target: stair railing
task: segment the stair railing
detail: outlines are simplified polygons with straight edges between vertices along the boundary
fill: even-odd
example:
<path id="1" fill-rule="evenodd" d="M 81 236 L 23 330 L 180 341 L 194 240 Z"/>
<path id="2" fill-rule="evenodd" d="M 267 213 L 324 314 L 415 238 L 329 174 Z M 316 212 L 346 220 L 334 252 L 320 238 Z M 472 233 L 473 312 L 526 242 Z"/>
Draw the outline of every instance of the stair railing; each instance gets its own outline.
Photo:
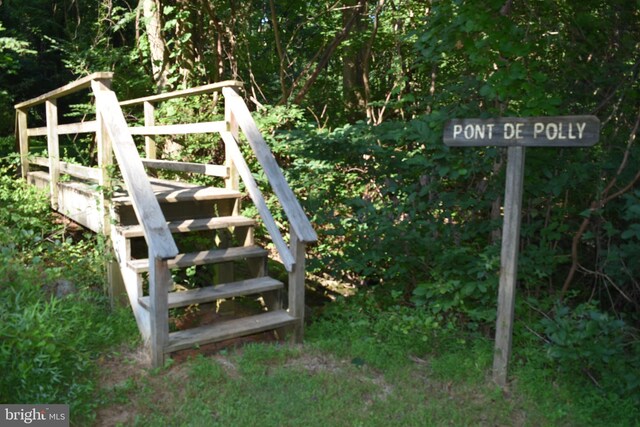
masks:
<path id="1" fill-rule="evenodd" d="M 167 261 L 178 255 L 178 249 L 156 198 L 115 93 L 99 81 L 93 81 L 92 88 L 95 96 L 99 127 L 98 131 L 102 133 L 103 143 L 109 140 L 114 153 L 137 218 L 143 229 L 149 252 L 150 342 L 152 362 L 153 366 L 162 366 L 164 359 L 164 349 L 168 343 L 169 330 L 168 307 L 168 293 L 173 283 Z"/>
<path id="2" fill-rule="evenodd" d="M 282 262 L 289 274 L 289 313 L 297 319 L 293 338 L 299 342 L 303 335 L 306 246 L 317 241 L 317 236 L 290 187 L 243 100 L 234 89 L 242 84 L 234 81 L 217 83 L 194 88 L 120 102 L 109 86 L 114 73 L 102 72 L 91 75 L 35 98 L 16 105 L 16 135 L 20 148 L 22 175 L 27 178 L 30 163 L 48 167 L 52 207 L 57 208 L 59 175 L 63 173 L 85 180 L 96 181 L 103 188 L 98 205 L 102 213 L 102 222 L 93 229 L 110 236 L 109 200 L 104 193 L 111 185 L 108 171 L 114 152 L 132 202 L 138 221 L 142 225 L 149 250 L 150 318 L 150 342 L 154 366 L 162 364 L 168 337 L 168 291 L 172 281 L 167 261 L 175 257 L 178 251 L 151 186 L 144 167 L 173 169 L 224 177 L 227 188 L 237 190 L 240 176 L 273 241 Z M 224 166 L 185 163 L 156 160 L 154 136 L 199 133 L 220 133 L 225 144 L 226 158 Z M 225 121 L 155 126 L 154 102 L 221 91 L 225 99 Z M 239 148 L 241 130 L 263 170 L 289 221 L 289 245 L 287 245 Z M 58 135 L 96 133 L 98 152 L 98 169 L 60 161 Z M 96 99 L 96 120 L 62 125 L 58 124 L 56 99 L 90 87 Z M 128 127 L 120 106 L 144 104 L 145 127 Z M 46 103 L 46 128 L 29 128 L 27 121 L 29 107 Z M 29 153 L 29 137 L 47 135 L 48 158 L 30 158 Z M 146 159 L 141 159 L 131 135 L 145 135 Z"/>
<path id="3" fill-rule="evenodd" d="M 236 81 L 226 81 L 207 85 L 129 100 L 121 101 L 119 106 L 126 107 L 144 104 L 144 126 L 129 127 L 131 135 L 144 135 L 146 158 L 142 160 L 146 167 L 199 173 L 204 173 L 208 175 L 224 177 L 228 188 L 238 190 L 237 185 L 228 181 L 238 181 L 232 177 L 237 173 L 241 175 L 279 253 L 282 262 L 289 273 L 293 269 L 295 262 L 293 254 L 286 244 L 275 223 L 255 182 L 238 147 L 239 129 L 243 131 L 274 192 L 278 198 L 300 242 L 307 244 L 317 241 L 317 236 L 294 194 L 287 183 L 268 146 L 264 140 L 244 101 L 235 90 L 243 84 Z M 210 165 L 157 160 L 157 156 L 154 137 L 162 135 L 193 134 L 199 133 L 220 133 L 225 144 L 227 158 L 225 166 Z M 175 124 L 171 125 L 156 125 L 155 115 L 156 103 L 173 99 L 218 92 L 222 92 L 225 98 L 225 121 Z M 244 177 L 240 172 L 237 168 L 244 168 Z"/>
<path id="4" fill-rule="evenodd" d="M 290 315 L 296 319 L 293 337 L 295 341 L 302 341 L 304 322 L 305 266 L 306 246 L 317 241 L 317 235 L 289 185 L 242 98 L 232 87 L 226 87 L 222 89 L 225 100 L 225 115 L 231 131 L 221 133 L 226 146 L 251 197 L 261 216 L 285 267 L 289 273 L 288 294 Z M 282 236 L 250 171 L 237 145 L 239 130 L 243 132 L 247 141 L 263 170 L 271 187 L 284 211 L 289 221 L 289 247 L 287 247 Z"/>
<path id="5" fill-rule="evenodd" d="M 288 298 L 290 315 L 297 319 L 294 331 L 294 339 L 300 342 L 303 336 L 306 246 L 317 241 L 317 236 L 311 224 L 286 180 L 272 153 L 261 134 L 244 101 L 236 91 L 243 84 L 236 81 L 227 81 L 119 102 L 124 107 L 144 104 L 144 126 L 128 128 L 132 135 L 145 135 L 145 146 L 146 158 L 142 160 L 146 167 L 200 173 L 224 178 L 226 187 L 233 190 L 239 190 L 239 176 L 246 188 L 278 253 L 280 260 L 289 274 Z M 221 166 L 157 160 L 154 137 L 161 135 L 190 134 L 195 133 L 219 133 L 225 145 L 225 165 Z M 222 92 L 225 100 L 225 122 L 210 122 L 164 125 L 156 125 L 154 113 L 156 103 L 172 99 L 217 92 Z M 263 170 L 289 221 L 289 244 L 288 246 L 268 207 L 265 200 L 239 147 L 240 131 L 244 134 L 255 156 Z"/>
<path id="6" fill-rule="evenodd" d="M 105 194 L 110 189 L 109 170 L 114 152 L 139 222 L 143 227 L 149 250 L 150 326 L 150 347 L 154 366 L 162 365 L 164 358 L 164 349 L 168 340 L 168 291 L 172 284 L 172 280 L 167 261 L 175 257 L 178 251 L 147 176 L 116 96 L 110 89 L 113 72 L 95 73 L 37 97 L 15 105 L 16 113 L 16 134 L 20 149 L 22 177 L 28 178 L 31 164 L 47 167 L 51 204 L 55 210 L 59 207 L 59 189 L 61 173 L 84 180 L 97 182 L 102 188 L 97 207 L 102 217 L 99 225 L 92 224 L 94 231 L 100 231 L 108 236 L 110 227 L 109 202 Z M 95 133 L 98 151 L 98 169 L 60 161 L 59 135 Z M 96 120 L 67 124 L 58 124 L 57 99 L 91 87 L 96 99 Z M 28 128 L 28 110 L 44 103 L 46 113 L 46 127 Z M 29 138 L 46 135 L 48 158 L 29 156 Z"/>
<path id="7" fill-rule="evenodd" d="M 62 173 L 85 180 L 95 181 L 102 185 L 101 181 L 106 174 L 106 169 L 99 159 L 98 169 L 65 162 L 60 160 L 59 135 L 66 135 L 88 133 L 96 133 L 97 127 L 97 121 L 87 121 L 59 125 L 57 99 L 64 97 L 90 87 L 93 81 L 100 81 L 108 87 L 113 76 L 112 72 L 99 72 L 90 75 L 39 96 L 15 105 L 16 115 L 16 138 L 19 145 L 22 177 L 26 179 L 30 171 L 30 165 L 36 165 L 48 168 L 50 197 L 52 206 L 55 210 L 58 205 L 58 183 Z M 45 103 L 46 126 L 29 128 L 28 123 L 29 109 Z M 29 155 L 30 143 L 30 137 L 46 136 L 48 157 L 35 157 Z"/>

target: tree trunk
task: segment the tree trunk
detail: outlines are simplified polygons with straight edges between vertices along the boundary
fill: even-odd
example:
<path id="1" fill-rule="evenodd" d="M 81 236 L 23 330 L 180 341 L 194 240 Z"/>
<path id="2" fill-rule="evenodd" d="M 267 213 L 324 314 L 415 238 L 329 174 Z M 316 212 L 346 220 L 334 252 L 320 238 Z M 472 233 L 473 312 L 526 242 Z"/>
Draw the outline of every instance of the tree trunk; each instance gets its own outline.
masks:
<path id="1" fill-rule="evenodd" d="M 346 50 L 343 60 L 343 95 L 345 102 L 346 109 L 353 115 L 357 115 L 366 109 L 365 94 L 364 69 L 368 53 L 365 45 L 364 47 L 352 37 L 352 43 Z M 367 27 L 367 22 L 363 18 L 367 6 L 362 7 L 356 6 L 357 2 L 354 0 L 345 0 L 342 14 L 343 26 L 346 28 L 350 21 L 354 21 L 351 34 L 357 34 L 366 31 Z"/>
<path id="2" fill-rule="evenodd" d="M 165 55 L 166 51 L 165 42 L 162 34 L 161 5 L 160 0 L 141 0 L 143 7 L 143 12 L 149 45 L 153 76 L 158 92 L 162 92 L 166 87 L 168 83 L 168 71 L 166 66 Z"/>
<path id="3" fill-rule="evenodd" d="M 281 98 L 285 103 L 289 96 L 289 92 L 287 88 L 286 81 L 285 61 L 285 57 L 282 46 L 279 29 L 277 16 L 275 7 L 274 0 L 269 1 L 271 11 L 272 25 L 274 33 L 274 38 L 277 51 L 279 59 L 279 74 L 281 89 Z"/>
<path id="4" fill-rule="evenodd" d="M 349 21 L 345 23 L 343 27 L 334 38 L 324 51 L 312 74 L 308 78 L 302 87 L 295 96 L 293 102 L 299 105 L 309 91 L 312 85 L 314 84 L 321 72 L 326 66 L 337 48 L 348 36 L 357 20 L 357 16 L 353 15 Z M 358 10 L 362 10 L 366 5 L 366 0 L 358 0 Z M 297 82 L 307 75 L 308 69 L 305 70 L 302 75 L 298 77 L 294 83 L 295 87 Z"/>

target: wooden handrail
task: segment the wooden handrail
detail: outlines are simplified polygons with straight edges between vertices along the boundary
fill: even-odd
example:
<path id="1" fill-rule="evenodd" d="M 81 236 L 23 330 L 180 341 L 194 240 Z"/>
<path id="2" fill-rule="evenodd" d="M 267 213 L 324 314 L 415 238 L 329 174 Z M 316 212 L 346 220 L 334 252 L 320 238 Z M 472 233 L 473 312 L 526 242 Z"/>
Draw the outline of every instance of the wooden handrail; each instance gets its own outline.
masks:
<path id="1" fill-rule="evenodd" d="M 218 92 L 227 87 L 242 87 L 243 85 L 241 82 L 233 80 L 226 81 L 186 89 L 139 98 L 124 101 L 120 102 L 120 106 L 127 106 L 145 103 L 146 102 L 158 102 L 181 97 L 192 96 L 214 92 Z"/>
<path id="2" fill-rule="evenodd" d="M 20 103 L 15 105 L 15 109 L 22 109 L 29 108 L 42 103 L 48 100 L 56 99 L 86 88 L 90 87 L 94 80 L 109 80 L 113 78 L 113 72 L 97 72 L 75 81 L 59 88 L 53 90 L 37 97 Z"/>
<path id="3" fill-rule="evenodd" d="M 139 222 L 143 228 L 149 249 L 157 258 L 165 260 L 173 258 L 178 254 L 178 250 L 154 193 L 144 168 L 115 93 L 98 81 L 92 82 L 92 88 L 96 98 L 97 109 L 107 134 L 112 142 L 112 146 L 126 186 L 133 203 L 133 207 Z"/>
<path id="4" fill-rule="evenodd" d="M 168 125 L 146 126 L 133 126 L 129 128 L 132 135 L 143 135 L 147 136 L 156 135 L 184 135 L 193 134 L 216 133 L 227 130 L 226 123 L 223 121 L 217 121 L 215 122 L 209 122 L 191 123 Z"/>
<path id="5" fill-rule="evenodd" d="M 283 174 L 251 115 L 244 101 L 233 88 L 225 87 L 222 91 L 229 108 L 246 137 L 272 188 L 279 200 L 294 232 L 295 232 L 299 242 L 306 244 L 317 242 L 317 235 L 310 222 L 299 203 L 295 195 L 289 186 Z"/>
<path id="6" fill-rule="evenodd" d="M 100 170 L 97 168 L 88 167 L 64 161 L 59 161 L 59 169 L 61 174 L 65 174 L 85 180 L 94 181 L 99 181 L 100 175 Z M 39 166 L 49 168 L 49 159 L 44 157 L 36 156 L 29 159 L 29 163 Z"/>
<path id="7" fill-rule="evenodd" d="M 267 206 L 264 198 L 258 187 L 244 158 L 233 136 L 230 132 L 221 132 L 221 136 L 233 160 L 249 194 L 261 217 L 265 226 L 271 237 L 277 249 L 283 264 L 287 271 L 291 272 L 295 264 L 295 260 L 283 238 Z"/>
<path id="8" fill-rule="evenodd" d="M 55 130 L 58 135 L 65 135 L 85 133 L 95 133 L 97 129 L 97 125 L 96 121 L 89 121 L 85 122 L 80 122 L 68 124 L 58 125 Z M 43 127 L 33 128 L 29 128 L 26 130 L 28 136 L 43 136 L 47 135 L 47 126 Z"/>

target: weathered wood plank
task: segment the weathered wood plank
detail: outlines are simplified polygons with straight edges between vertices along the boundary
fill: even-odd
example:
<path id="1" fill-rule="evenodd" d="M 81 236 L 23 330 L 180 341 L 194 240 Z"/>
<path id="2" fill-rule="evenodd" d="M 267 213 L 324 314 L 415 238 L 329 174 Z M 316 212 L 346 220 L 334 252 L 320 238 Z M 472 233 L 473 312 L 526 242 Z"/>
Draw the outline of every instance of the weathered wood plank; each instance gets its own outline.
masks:
<path id="1" fill-rule="evenodd" d="M 146 101 L 144 104 L 144 121 L 145 127 L 153 127 L 155 124 L 155 109 L 154 105 L 150 102 Z M 150 135 L 145 137 L 145 154 L 148 159 L 157 159 L 157 148 L 155 139 Z"/>
<path id="2" fill-rule="evenodd" d="M 240 177 L 229 150 L 225 144 L 225 164 L 228 166 L 229 174 L 225 181 L 225 187 L 229 189 L 238 190 Z M 228 130 L 236 141 L 239 141 L 239 127 L 234 115 L 230 107 L 227 103 L 228 102 L 225 97 L 225 120 L 228 125 Z M 236 212 L 233 214 L 239 214 L 241 207 L 239 202 L 236 207 Z"/>
<path id="3" fill-rule="evenodd" d="M 284 288 L 284 283 L 266 276 L 262 277 L 200 288 L 179 292 L 171 292 L 168 296 L 168 309 L 182 307 L 194 304 L 200 304 L 230 298 L 261 293 Z M 139 299 L 141 305 L 147 309 L 149 306 L 149 297 L 143 297 Z"/>
<path id="4" fill-rule="evenodd" d="M 253 316 L 185 330 L 171 333 L 169 336 L 169 343 L 165 350 L 167 353 L 189 348 L 195 345 L 201 345 L 212 342 L 217 342 L 242 336 L 250 335 L 269 330 L 275 329 L 292 324 L 294 320 L 286 311 L 281 310 L 265 313 Z"/>
<path id="5" fill-rule="evenodd" d="M 156 199 L 161 203 L 171 203 L 184 201 L 197 200 L 197 201 L 212 200 L 237 199 L 243 197 L 240 192 L 221 188 L 211 187 L 194 186 L 185 188 L 181 187 L 174 190 L 158 191 L 155 192 Z M 112 198 L 112 203 L 117 204 L 131 204 L 131 197 L 127 196 L 121 196 Z M 180 185 L 185 183 L 176 183 Z"/>
<path id="6" fill-rule="evenodd" d="M 115 94 L 101 83 L 94 81 L 92 85 L 98 106 L 98 110 L 107 134 L 112 143 L 114 152 L 124 179 L 127 190 L 133 201 L 133 207 L 139 222 L 145 228 L 145 235 L 148 245 L 159 259 L 169 259 L 177 256 L 178 250 L 170 232 L 143 166 L 136 147 Z"/>
<path id="7" fill-rule="evenodd" d="M 140 333 L 145 344 L 150 343 L 151 339 L 150 314 L 148 309 L 141 306 L 138 301 L 142 287 L 142 277 L 124 266 L 121 261 L 120 265 L 120 269 L 126 289 L 130 305 L 132 310 Z M 119 250 L 116 250 L 116 254 L 119 259 L 125 254 Z"/>
<path id="8" fill-rule="evenodd" d="M 295 262 L 295 260 L 283 238 L 276 223 L 256 182 L 234 138 L 230 132 L 221 132 L 221 136 L 227 148 L 227 151 L 234 163 L 240 175 L 251 198 L 263 221 L 265 227 L 269 233 L 274 243 L 282 261 L 287 271 L 292 272 Z"/>
<path id="9" fill-rule="evenodd" d="M 29 172 L 29 163 L 28 159 L 29 147 L 29 141 L 27 117 L 27 111 L 24 109 L 16 109 L 16 132 L 20 150 L 22 179 L 26 179 Z"/>
<path id="10" fill-rule="evenodd" d="M 59 139 L 56 130 L 58 123 L 58 112 L 56 99 L 50 99 L 46 101 L 47 138 L 47 143 L 49 159 L 50 192 L 51 200 L 51 205 L 54 210 L 58 209 L 58 185 L 60 171 L 59 168 Z"/>
<path id="11" fill-rule="evenodd" d="M 99 182 L 101 177 L 101 173 L 100 169 L 83 166 L 66 162 L 60 162 L 60 173 L 66 174 L 78 178 L 93 181 Z"/>
<path id="12" fill-rule="evenodd" d="M 61 87 L 53 90 L 44 94 L 26 101 L 24 101 L 15 105 L 15 109 L 24 109 L 43 103 L 49 99 L 56 99 L 86 88 L 89 88 L 94 80 L 104 79 L 109 80 L 113 78 L 113 72 L 97 72 L 92 74 Z"/>
<path id="13" fill-rule="evenodd" d="M 317 235 L 293 192 L 289 186 L 282 172 L 253 119 L 245 103 L 233 88 L 223 88 L 223 93 L 230 109 L 246 137 L 249 144 L 253 150 L 285 212 L 292 227 L 301 242 L 306 243 L 312 243 L 317 241 Z"/>
<path id="14" fill-rule="evenodd" d="M 58 204 L 62 213 L 72 220 L 97 233 L 101 231 L 100 212 L 98 206 L 97 193 L 95 188 L 85 183 L 74 181 L 58 182 Z M 42 171 L 31 171 L 27 177 L 27 182 L 41 189 L 50 189 L 50 182 L 49 173 Z"/>
<path id="15" fill-rule="evenodd" d="M 39 166 L 45 167 L 49 168 L 49 158 L 45 157 L 37 156 L 35 157 L 29 158 L 29 163 L 32 164 Z"/>
<path id="16" fill-rule="evenodd" d="M 59 211 L 67 217 L 89 229 L 97 233 L 101 232 L 102 223 L 101 218 L 101 211 L 98 205 L 98 198 L 95 189 L 86 184 L 76 181 L 70 181 L 68 182 L 59 182 L 58 186 L 58 201 Z"/>
<path id="17" fill-rule="evenodd" d="M 506 117 L 486 119 L 454 119 L 447 122 L 444 129 L 443 140 L 445 145 L 457 147 L 480 146 L 511 146 L 534 147 L 588 147 L 594 145 L 599 139 L 600 120 L 595 116 L 585 116 L 529 117 Z"/>
<path id="18" fill-rule="evenodd" d="M 181 97 L 192 96 L 204 94 L 219 91 L 223 88 L 228 87 L 242 87 L 243 85 L 241 82 L 232 80 L 225 81 L 182 90 L 133 99 L 120 102 L 120 106 L 127 106 L 139 104 L 146 102 L 158 102 Z"/>
<path id="19" fill-rule="evenodd" d="M 295 265 L 293 271 L 289 272 L 288 288 L 289 304 L 289 313 L 295 320 L 292 337 L 292 340 L 296 343 L 301 343 L 304 335 L 305 288 L 305 267 L 306 245 L 298 240 L 296 234 L 292 231 L 290 237 L 291 250 L 295 258 Z"/>
<path id="20" fill-rule="evenodd" d="M 111 205 L 110 198 L 112 187 L 112 181 L 110 169 L 113 165 L 113 151 L 112 142 L 106 130 L 99 105 L 96 105 L 96 137 L 98 165 L 99 170 L 98 183 L 101 188 L 98 196 L 102 217 L 102 230 L 105 236 L 111 236 Z M 101 81 L 97 79 L 96 85 L 103 89 L 109 89 L 111 84 L 110 80 Z M 110 282 L 110 286 L 118 286 L 117 281 L 113 283 Z"/>
<path id="21" fill-rule="evenodd" d="M 525 147 L 508 147 L 508 154 L 506 178 L 504 215 L 501 256 L 501 264 L 494 358 L 493 365 L 493 379 L 500 386 L 505 386 L 507 381 L 507 372 L 509 360 L 511 353 L 514 310 L 517 275 L 521 214 L 525 159 Z"/>
<path id="22" fill-rule="evenodd" d="M 98 127 L 96 121 L 89 121 L 85 122 L 82 122 L 67 124 L 58 125 L 55 131 L 59 135 L 75 134 L 84 133 L 93 133 L 97 131 Z M 31 128 L 27 130 L 28 136 L 43 136 L 47 135 L 48 129 L 47 127 L 40 127 L 36 128 Z"/>
<path id="23" fill-rule="evenodd" d="M 57 131 L 59 135 L 75 134 L 86 133 L 92 133 L 96 132 L 98 128 L 97 121 L 85 121 L 87 122 L 82 122 L 60 125 L 58 127 Z"/>
<path id="24" fill-rule="evenodd" d="M 42 136 L 46 136 L 48 132 L 48 128 L 45 126 L 46 127 L 31 128 L 27 129 L 26 134 L 30 137 Z"/>
<path id="25" fill-rule="evenodd" d="M 131 127 L 129 128 L 131 135 L 144 135 L 148 136 L 171 135 L 185 135 L 192 134 L 215 133 L 222 131 L 226 131 L 227 127 L 225 121 L 214 121 L 212 122 L 205 122 L 168 125 L 145 126 Z"/>
<path id="26" fill-rule="evenodd" d="M 226 166 L 218 165 L 184 162 L 164 160 L 148 159 L 142 159 L 144 166 L 151 169 L 160 169 L 184 172 L 204 174 L 205 175 L 226 178 L 228 175 L 228 169 Z"/>
<path id="27" fill-rule="evenodd" d="M 237 247 L 225 249 L 217 249 L 177 255 L 174 259 L 168 261 L 168 265 L 170 269 L 181 268 L 192 266 L 212 264 L 240 260 L 248 258 L 264 257 L 268 255 L 268 251 L 256 246 L 250 247 Z M 128 266 L 138 273 L 148 271 L 149 267 L 149 259 L 137 259 L 129 261 Z"/>
<path id="28" fill-rule="evenodd" d="M 167 222 L 171 233 L 183 233 L 208 230 L 222 229 L 236 227 L 250 227 L 254 226 L 256 221 L 253 219 L 241 216 L 229 216 L 225 217 L 218 217 Z M 131 225 L 129 226 L 122 226 L 118 227 L 118 232 L 126 238 L 142 237 L 144 233 L 141 225 Z"/>
<path id="29" fill-rule="evenodd" d="M 169 339 L 168 292 L 172 285 L 172 278 L 167 265 L 167 261 L 149 251 L 154 261 L 150 263 L 149 278 L 149 288 L 150 336 L 151 357 L 152 367 L 162 367 L 164 364 L 164 351 Z"/>

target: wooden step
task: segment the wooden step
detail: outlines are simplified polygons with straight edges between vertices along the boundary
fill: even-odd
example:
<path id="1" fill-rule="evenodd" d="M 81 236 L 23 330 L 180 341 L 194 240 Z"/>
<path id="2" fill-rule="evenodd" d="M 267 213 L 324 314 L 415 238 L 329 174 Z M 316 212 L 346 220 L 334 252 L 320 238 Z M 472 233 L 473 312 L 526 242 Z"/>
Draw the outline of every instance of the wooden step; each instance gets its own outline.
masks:
<path id="1" fill-rule="evenodd" d="M 184 201 L 201 201 L 212 200 L 237 199 L 242 197 L 242 193 L 238 191 L 222 188 L 203 186 L 195 186 L 193 187 L 157 190 L 154 192 L 159 203 L 174 203 Z M 126 205 L 131 205 L 131 198 L 126 195 L 120 195 L 111 199 L 112 203 L 117 206 Z"/>
<path id="2" fill-rule="evenodd" d="M 217 249 L 192 253 L 180 254 L 173 259 L 168 261 L 168 265 L 170 269 L 179 268 L 183 268 L 196 265 L 202 265 L 219 263 L 240 260 L 248 258 L 257 258 L 267 256 L 268 252 L 257 246 L 248 246 L 246 247 L 236 247 L 224 249 Z M 149 259 L 136 259 L 128 262 L 128 266 L 137 273 L 145 272 L 149 270 Z"/>
<path id="3" fill-rule="evenodd" d="M 168 308 L 182 307 L 194 304 L 198 304 L 240 296 L 255 294 L 281 289 L 284 287 L 283 283 L 275 279 L 268 277 L 259 277 L 259 278 L 227 283 L 218 285 L 178 292 L 172 292 L 168 294 Z M 139 298 L 139 302 L 144 308 L 149 309 L 149 296 Z"/>
<path id="4" fill-rule="evenodd" d="M 239 319 L 231 320 L 215 323 L 181 331 L 175 332 L 169 334 L 169 341 L 164 353 L 168 353 L 193 347 L 196 345 L 201 345 L 213 342 L 218 342 L 229 339 L 254 334 L 265 331 L 274 329 L 293 324 L 296 320 L 283 310 L 278 310 Z"/>
<path id="5" fill-rule="evenodd" d="M 224 217 L 218 217 L 198 219 L 171 221 L 167 223 L 172 233 L 182 233 L 207 230 L 222 229 L 237 227 L 242 227 L 255 226 L 256 220 L 241 216 L 228 216 Z M 142 237 L 144 235 L 142 226 L 138 225 L 130 225 L 128 226 L 117 226 L 116 229 L 119 234 L 126 238 Z"/>

